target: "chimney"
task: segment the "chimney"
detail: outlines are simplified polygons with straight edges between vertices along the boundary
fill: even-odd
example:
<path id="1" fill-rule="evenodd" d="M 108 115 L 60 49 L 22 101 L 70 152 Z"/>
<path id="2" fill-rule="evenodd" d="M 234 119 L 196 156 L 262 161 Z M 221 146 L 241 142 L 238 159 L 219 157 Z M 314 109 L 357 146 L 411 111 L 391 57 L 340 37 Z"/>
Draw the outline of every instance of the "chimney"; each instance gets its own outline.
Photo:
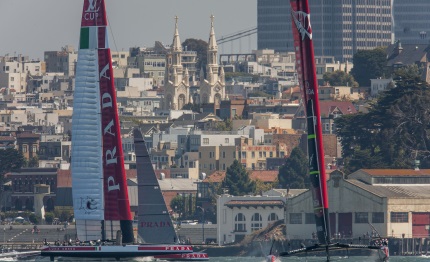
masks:
<path id="1" fill-rule="evenodd" d="M 396 55 L 399 55 L 402 51 L 403 50 L 400 40 L 397 40 L 395 49 L 394 51 Z"/>

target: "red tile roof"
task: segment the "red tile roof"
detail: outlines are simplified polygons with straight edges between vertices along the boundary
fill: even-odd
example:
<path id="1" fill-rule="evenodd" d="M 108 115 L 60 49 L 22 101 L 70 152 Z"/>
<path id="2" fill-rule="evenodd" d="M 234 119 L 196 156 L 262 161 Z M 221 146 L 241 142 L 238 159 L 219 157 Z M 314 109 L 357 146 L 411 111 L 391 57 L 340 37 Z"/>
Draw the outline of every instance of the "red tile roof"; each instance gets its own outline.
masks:
<path id="1" fill-rule="evenodd" d="M 283 207 L 284 205 L 283 201 L 279 200 L 233 200 L 228 202 L 225 204 L 227 207 L 231 207 L 250 206 L 255 206 L 253 207 L 260 206 L 276 206 Z"/>
<path id="2" fill-rule="evenodd" d="M 361 169 L 362 172 L 364 172 L 370 176 L 430 176 L 430 169 L 421 169 L 417 170 L 411 169 Z"/>
<path id="3" fill-rule="evenodd" d="M 257 180 L 257 179 L 263 182 L 271 182 L 269 183 L 275 182 L 278 176 L 279 171 L 277 170 L 253 170 L 255 171 L 251 171 L 249 176 L 251 180 Z"/>
<path id="4" fill-rule="evenodd" d="M 203 180 L 203 182 L 212 183 L 222 182 L 224 180 L 226 173 L 225 171 L 215 171 L 214 173 L 210 174 L 207 178 Z"/>
<path id="5" fill-rule="evenodd" d="M 347 101 L 320 101 L 319 105 L 320 105 L 321 116 L 325 116 L 326 117 L 333 113 L 335 110 L 339 110 L 342 114 L 354 114 L 358 112 L 352 103 L 353 102 Z"/>

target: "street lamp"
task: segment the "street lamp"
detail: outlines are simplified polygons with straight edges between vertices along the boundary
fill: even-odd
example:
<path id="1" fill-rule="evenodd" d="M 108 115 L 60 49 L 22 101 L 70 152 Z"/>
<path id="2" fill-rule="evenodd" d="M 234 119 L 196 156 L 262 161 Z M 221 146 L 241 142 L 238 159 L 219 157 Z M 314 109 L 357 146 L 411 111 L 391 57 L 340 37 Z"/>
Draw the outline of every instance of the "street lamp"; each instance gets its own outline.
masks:
<path id="1" fill-rule="evenodd" d="M 200 207 L 202 206 L 197 206 L 197 208 L 200 208 L 202 212 L 202 244 L 205 244 L 205 234 L 204 230 L 205 218 L 205 212 L 204 208 Z"/>

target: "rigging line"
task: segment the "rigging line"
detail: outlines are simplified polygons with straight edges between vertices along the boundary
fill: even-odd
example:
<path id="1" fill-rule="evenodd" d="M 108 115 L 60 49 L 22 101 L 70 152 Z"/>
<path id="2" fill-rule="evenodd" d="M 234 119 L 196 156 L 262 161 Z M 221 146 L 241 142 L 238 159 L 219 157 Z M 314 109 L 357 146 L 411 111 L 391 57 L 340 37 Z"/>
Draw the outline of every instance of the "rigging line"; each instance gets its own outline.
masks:
<path id="1" fill-rule="evenodd" d="M 108 25 L 110 33 L 112 37 L 113 42 L 115 49 L 116 53 L 117 51 L 118 57 L 118 68 L 121 68 L 120 60 L 120 56 L 116 42 L 116 40 L 112 29 L 111 24 L 109 20 L 109 17 L 106 15 Z M 123 71 L 123 75 L 125 78 L 125 70 L 127 69 L 124 69 Z"/>

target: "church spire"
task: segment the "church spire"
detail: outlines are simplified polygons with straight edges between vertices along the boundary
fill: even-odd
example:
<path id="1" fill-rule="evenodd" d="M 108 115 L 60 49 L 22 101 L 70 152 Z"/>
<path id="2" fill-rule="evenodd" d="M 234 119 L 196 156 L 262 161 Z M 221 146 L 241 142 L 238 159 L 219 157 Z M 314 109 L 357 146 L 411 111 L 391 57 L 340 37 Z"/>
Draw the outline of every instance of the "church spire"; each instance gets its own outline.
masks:
<path id="1" fill-rule="evenodd" d="M 182 48 L 180 39 L 178 29 L 178 16 L 175 16 L 175 31 L 172 46 L 173 51 L 182 51 Z"/>
<path id="2" fill-rule="evenodd" d="M 216 41 L 214 29 L 214 15 L 210 15 L 211 21 L 211 26 L 209 40 L 208 44 L 207 59 L 207 71 L 206 69 L 208 81 L 211 83 L 213 83 L 218 81 L 218 63 L 217 59 L 218 53 L 217 55 L 218 47 Z"/>
<path id="3" fill-rule="evenodd" d="M 173 71 L 171 77 L 175 86 L 182 82 L 183 71 L 182 60 L 182 46 L 180 40 L 178 29 L 178 16 L 175 16 L 175 31 L 173 41 L 171 48 L 172 64 L 171 63 Z"/>
<path id="4" fill-rule="evenodd" d="M 208 45 L 208 49 L 211 50 L 215 50 L 215 52 L 218 48 L 216 41 L 216 39 L 214 29 L 214 18 L 215 18 L 212 14 L 211 17 L 211 26 L 209 40 Z"/>

